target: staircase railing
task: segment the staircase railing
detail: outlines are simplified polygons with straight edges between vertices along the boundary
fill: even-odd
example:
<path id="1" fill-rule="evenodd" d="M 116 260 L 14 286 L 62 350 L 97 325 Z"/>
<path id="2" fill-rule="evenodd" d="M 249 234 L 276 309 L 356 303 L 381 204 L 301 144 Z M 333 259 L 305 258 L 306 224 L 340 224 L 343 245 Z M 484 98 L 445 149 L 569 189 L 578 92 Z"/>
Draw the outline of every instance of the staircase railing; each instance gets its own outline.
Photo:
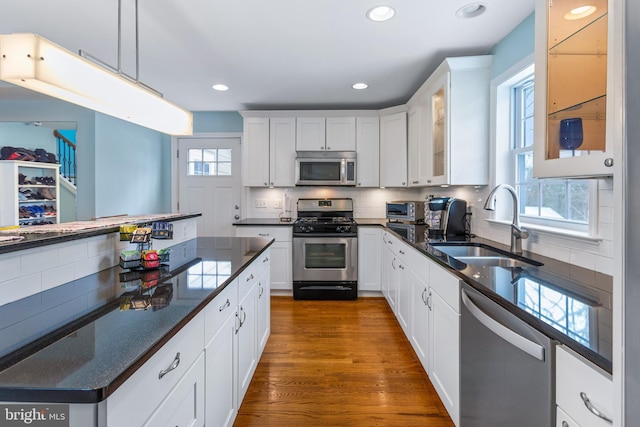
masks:
<path id="1" fill-rule="evenodd" d="M 70 181 L 72 183 L 76 186 L 76 145 L 57 130 L 54 130 L 53 133 L 57 141 L 57 151 L 58 159 L 61 165 L 60 174 Z"/>

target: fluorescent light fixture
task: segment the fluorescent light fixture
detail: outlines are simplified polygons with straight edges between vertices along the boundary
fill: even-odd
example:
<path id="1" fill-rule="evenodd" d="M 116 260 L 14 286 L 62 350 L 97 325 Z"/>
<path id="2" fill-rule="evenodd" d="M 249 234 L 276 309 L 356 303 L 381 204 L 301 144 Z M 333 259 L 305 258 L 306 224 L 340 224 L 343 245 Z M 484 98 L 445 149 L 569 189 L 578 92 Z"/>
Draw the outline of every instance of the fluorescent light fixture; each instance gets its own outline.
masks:
<path id="1" fill-rule="evenodd" d="M 484 13 L 487 9 L 485 5 L 481 3 L 470 3 L 458 9 L 455 14 L 457 18 L 463 19 L 467 19 L 471 18 L 476 17 Z"/>
<path id="2" fill-rule="evenodd" d="M 20 34 L 0 35 L 0 79 L 7 82 L 115 117 L 170 135 L 193 135 L 193 118 L 192 113 L 173 104 L 138 84 L 106 69 L 36 34 L 26 33 Z"/>
<path id="3" fill-rule="evenodd" d="M 382 6 L 377 6 L 372 8 L 368 10 L 366 14 L 367 18 L 373 21 L 377 22 L 381 22 L 386 21 L 390 19 L 395 15 L 395 9 L 389 6 L 380 5 Z"/>
<path id="4" fill-rule="evenodd" d="M 352 88 L 358 90 L 362 90 L 368 88 L 368 84 L 363 82 L 359 82 L 352 85 Z"/>
<path id="5" fill-rule="evenodd" d="M 595 6 L 590 5 L 586 5 L 573 9 L 563 16 L 565 20 L 576 20 L 584 18 L 592 14 L 597 10 Z"/>
<path id="6" fill-rule="evenodd" d="M 218 91 L 226 91 L 230 88 L 229 87 L 223 84 L 215 84 L 211 87 L 215 90 Z"/>

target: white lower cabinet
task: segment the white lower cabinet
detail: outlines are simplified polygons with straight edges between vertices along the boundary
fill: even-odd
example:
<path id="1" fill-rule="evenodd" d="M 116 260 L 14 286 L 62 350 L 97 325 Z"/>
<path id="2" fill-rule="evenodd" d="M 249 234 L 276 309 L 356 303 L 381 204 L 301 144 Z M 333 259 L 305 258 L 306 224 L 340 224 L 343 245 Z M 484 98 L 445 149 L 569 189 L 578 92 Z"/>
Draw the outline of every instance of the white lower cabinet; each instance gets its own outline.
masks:
<path id="1" fill-rule="evenodd" d="M 270 247 L 271 257 L 270 263 L 271 265 L 271 272 L 270 283 L 271 289 L 292 291 L 292 226 L 277 226 L 273 227 L 265 226 L 236 226 L 236 237 L 259 237 L 276 240 Z"/>
<path id="2" fill-rule="evenodd" d="M 204 347 L 204 316 L 201 312 L 187 324 L 145 363 L 107 399 L 106 412 L 107 423 L 108 427 L 129 426 L 143 426 L 184 376 L 201 354 Z"/>
<path id="3" fill-rule="evenodd" d="M 394 251 L 400 240 L 383 231 L 382 265 L 382 281 L 381 286 L 382 292 L 393 312 L 396 313 L 397 291 L 398 286 L 397 275 L 397 266 L 398 260 Z"/>
<path id="4" fill-rule="evenodd" d="M 176 386 L 165 400 L 144 425 L 146 427 L 201 427 L 205 425 L 205 395 L 204 391 L 205 373 L 205 357 L 202 353 L 197 360 Z"/>
<path id="5" fill-rule="evenodd" d="M 236 351 L 234 346 L 236 331 L 236 314 L 238 299 L 238 280 L 236 279 L 221 292 L 205 309 L 205 320 L 206 346 L 205 350 L 206 360 L 205 394 L 207 398 L 206 415 L 206 426 L 230 427 L 237 416 L 238 407 L 237 397 L 235 392 L 236 382 L 233 369 Z"/>
<path id="6" fill-rule="evenodd" d="M 459 302 L 460 284 L 459 279 L 405 243 L 383 231 L 383 260 L 382 265 L 383 293 L 392 309 L 449 414 L 455 424 L 459 426 L 460 398 L 460 321 Z"/>
<path id="7" fill-rule="evenodd" d="M 460 347 L 459 342 L 460 314 L 445 302 L 438 293 L 432 289 L 430 293 L 430 303 L 431 311 L 429 321 L 429 333 L 430 337 L 429 348 L 429 368 L 428 372 L 430 379 L 448 412 L 455 424 L 459 426 L 460 398 L 460 368 L 459 357 Z"/>
<path id="8" fill-rule="evenodd" d="M 106 416 L 99 414 L 100 426 L 112 427 L 129 426 L 162 426 L 199 427 L 203 426 L 228 427 L 233 425 L 240 405 L 250 383 L 261 355 L 270 333 L 270 295 L 269 288 L 271 251 L 267 249 L 229 284 L 199 313 L 146 362 L 104 402 Z"/>
<path id="9" fill-rule="evenodd" d="M 358 226 L 358 291 L 381 291 L 381 263 L 382 255 L 381 236 L 382 230 L 378 227 L 372 227 Z"/>
<path id="10" fill-rule="evenodd" d="M 564 427 L 563 420 L 568 426 L 599 427 L 607 427 L 613 424 L 612 416 L 613 412 L 613 383 L 610 375 L 601 370 L 571 350 L 559 345 L 556 349 L 556 387 L 557 421 L 556 425 Z"/>

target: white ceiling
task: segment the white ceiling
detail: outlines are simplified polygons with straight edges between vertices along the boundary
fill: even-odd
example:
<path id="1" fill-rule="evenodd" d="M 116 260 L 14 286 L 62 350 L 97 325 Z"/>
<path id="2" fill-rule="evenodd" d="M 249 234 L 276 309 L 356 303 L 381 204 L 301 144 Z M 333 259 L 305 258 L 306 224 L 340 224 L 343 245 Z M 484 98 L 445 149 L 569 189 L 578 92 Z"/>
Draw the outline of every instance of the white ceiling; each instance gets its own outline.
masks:
<path id="1" fill-rule="evenodd" d="M 534 10 L 534 0 L 480 0 L 488 9 L 479 17 L 463 20 L 455 16 L 455 11 L 472 0 L 139 0 L 139 79 L 164 94 L 165 98 L 191 111 L 213 111 L 255 109 L 355 109 L 382 108 L 404 103 L 446 56 L 485 54 Z M 72 51 L 83 50 L 112 66 L 117 66 L 118 34 L 118 0 L 0 0 L 0 33 L 30 32 L 39 34 Z M 122 68 L 125 73 L 135 76 L 135 0 L 123 0 Z M 392 5 L 397 15 L 389 22 L 372 22 L 365 18 L 365 11 L 378 4 Z M 368 82 L 369 90 L 354 91 L 350 85 L 360 81 Z M 16 97 L 17 87 L 0 89 L 0 96 Z M 224 83 L 231 88 L 226 92 L 215 92 L 210 86 L 216 83 Z"/>

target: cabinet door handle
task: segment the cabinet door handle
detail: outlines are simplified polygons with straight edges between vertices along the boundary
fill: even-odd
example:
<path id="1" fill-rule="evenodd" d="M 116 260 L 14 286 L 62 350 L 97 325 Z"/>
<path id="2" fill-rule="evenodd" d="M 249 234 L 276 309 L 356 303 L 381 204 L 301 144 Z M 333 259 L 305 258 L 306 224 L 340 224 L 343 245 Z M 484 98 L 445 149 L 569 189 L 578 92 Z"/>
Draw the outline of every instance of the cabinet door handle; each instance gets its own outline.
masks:
<path id="1" fill-rule="evenodd" d="M 562 423 L 562 427 L 570 427 L 568 423 L 567 422 L 563 420 Z"/>
<path id="2" fill-rule="evenodd" d="M 411 183 L 416 184 L 420 183 L 419 182 L 418 180 L 415 180 Z"/>
<path id="3" fill-rule="evenodd" d="M 421 298 L 424 304 L 427 305 L 426 295 L 427 291 L 427 288 L 425 287 L 421 295 Z"/>
<path id="4" fill-rule="evenodd" d="M 219 307 L 219 311 L 221 312 L 227 308 L 230 307 L 230 301 L 231 300 L 227 299 L 224 305 L 223 305 Z"/>
<path id="5" fill-rule="evenodd" d="M 584 403 L 586 408 L 593 414 L 611 424 L 613 424 L 613 420 L 609 418 L 600 412 L 590 401 L 590 400 L 585 392 L 580 392 L 580 396 Z"/>
<path id="6" fill-rule="evenodd" d="M 268 183 L 266 182 L 264 182 L 264 186 L 268 186 Z"/>
<path id="7" fill-rule="evenodd" d="M 429 291 L 427 299 L 426 304 L 429 310 L 432 311 L 432 303 L 431 305 L 432 297 L 432 293 L 433 292 Z"/>
<path id="8" fill-rule="evenodd" d="M 395 264 L 395 256 L 392 261 L 392 268 L 395 270 L 396 269 Z"/>
<path id="9" fill-rule="evenodd" d="M 261 298 L 264 292 L 264 287 L 260 284 L 262 283 L 257 284 L 259 285 L 259 298 Z"/>
<path id="10" fill-rule="evenodd" d="M 235 324 L 236 322 L 235 334 L 238 334 L 240 327 L 241 329 L 242 323 L 240 319 L 239 314 L 237 311 L 235 314 Z"/>
<path id="11" fill-rule="evenodd" d="M 242 315 L 243 315 L 240 323 L 240 327 L 242 327 L 246 321 L 246 316 L 247 316 L 245 311 L 244 310 L 242 306 L 240 308 Z"/>
<path id="12" fill-rule="evenodd" d="M 175 357 L 172 363 L 167 369 L 163 370 L 160 371 L 159 376 L 158 378 L 161 379 L 167 374 L 178 367 L 180 363 L 180 353 L 178 352 Z"/>

